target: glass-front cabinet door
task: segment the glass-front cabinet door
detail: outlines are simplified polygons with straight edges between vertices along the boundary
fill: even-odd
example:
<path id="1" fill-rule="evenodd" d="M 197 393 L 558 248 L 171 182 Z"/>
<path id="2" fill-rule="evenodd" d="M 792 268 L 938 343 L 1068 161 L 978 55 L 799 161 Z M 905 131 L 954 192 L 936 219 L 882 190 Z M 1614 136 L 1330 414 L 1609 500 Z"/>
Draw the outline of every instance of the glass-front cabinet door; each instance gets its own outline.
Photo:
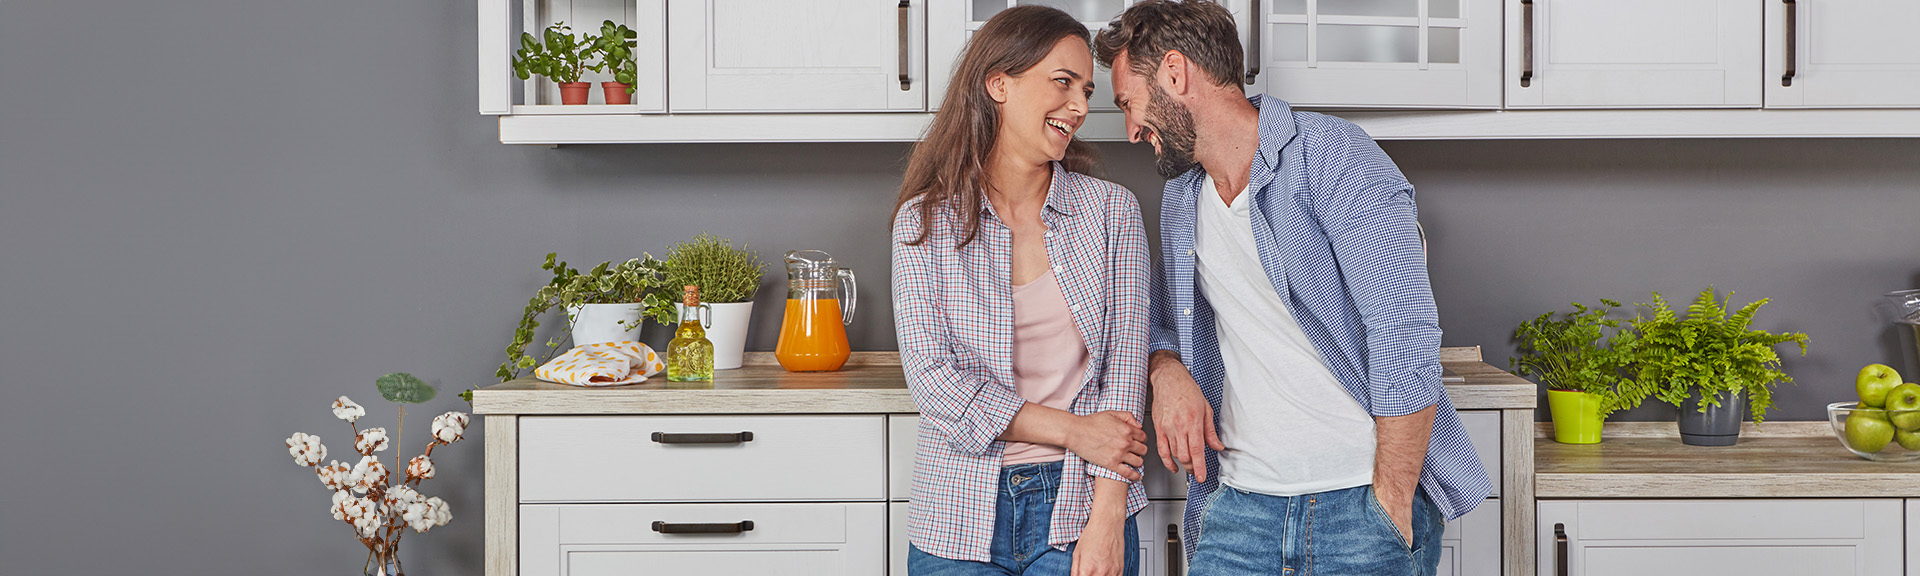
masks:
<path id="1" fill-rule="evenodd" d="M 1258 69 L 1249 71 L 1251 90 L 1260 90 L 1301 107 L 1342 108 L 1497 108 L 1501 106 L 1501 0 L 1247 0 L 1263 22 L 1251 33 L 1249 51 L 1260 55 Z"/>
<path id="2" fill-rule="evenodd" d="M 936 72 L 930 83 L 930 108 L 938 109 L 947 90 L 952 71 L 956 69 L 967 42 L 990 18 L 1001 11 L 1014 6 L 1034 4 L 1051 6 L 1069 13 L 1096 34 L 1136 0 L 929 0 L 928 33 L 929 61 Z M 1095 91 L 1089 101 L 1090 111 L 1118 111 L 1113 102 L 1110 78 L 1106 70 L 1095 66 Z"/>
<path id="3" fill-rule="evenodd" d="M 1765 107 L 1772 108 L 1920 107 L 1920 36 L 1913 28 L 1920 20 L 1920 2 L 1909 0 L 1766 0 Z"/>
<path id="4" fill-rule="evenodd" d="M 926 103 L 925 0 L 668 0 L 668 105 L 673 112 L 855 112 L 924 111 Z"/>

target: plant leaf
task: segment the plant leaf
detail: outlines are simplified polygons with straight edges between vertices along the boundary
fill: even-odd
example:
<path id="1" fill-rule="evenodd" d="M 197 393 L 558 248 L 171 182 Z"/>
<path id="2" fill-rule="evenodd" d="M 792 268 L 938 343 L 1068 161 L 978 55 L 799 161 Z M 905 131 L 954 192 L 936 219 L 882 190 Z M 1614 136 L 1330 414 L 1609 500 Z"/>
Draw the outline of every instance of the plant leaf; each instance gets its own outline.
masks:
<path id="1" fill-rule="evenodd" d="M 405 373 L 390 373 L 376 379 L 376 386 L 383 397 L 392 402 L 401 403 L 422 403 L 430 400 L 434 397 L 436 392 L 432 387 L 411 374 Z"/>

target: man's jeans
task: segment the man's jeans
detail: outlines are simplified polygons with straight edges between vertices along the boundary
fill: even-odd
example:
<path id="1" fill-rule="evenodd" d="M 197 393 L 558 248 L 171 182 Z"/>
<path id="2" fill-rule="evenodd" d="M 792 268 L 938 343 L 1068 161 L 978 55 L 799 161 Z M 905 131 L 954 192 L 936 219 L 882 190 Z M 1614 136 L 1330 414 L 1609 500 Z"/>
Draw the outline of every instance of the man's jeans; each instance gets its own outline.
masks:
<path id="1" fill-rule="evenodd" d="M 990 562 L 973 562 L 936 557 L 912 545 L 908 552 L 908 573 L 913 576 L 954 576 L 999 575 L 1065 576 L 1071 572 L 1073 543 L 1064 552 L 1048 546 L 1050 520 L 1063 465 L 1059 462 L 1011 465 L 1003 468 L 999 484 Z M 1124 576 L 1137 576 L 1139 540 L 1134 517 L 1128 517 L 1124 531 Z"/>
<path id="2" fill-rule="evenodd" d="M 1242 491 L 1223 484 L 1207 501 L 1200 536 L 1189 573 L 1198 576 L 1276 575 L 1281 576 L 1428 576 L 1435 574 L 1440 557 L 1444 519 L 1423 490 L 1417 490 L 1412 512 L 1411 546 L 1379 504 L 1371 485 L 1292 497 L 1273 496 Z"/>

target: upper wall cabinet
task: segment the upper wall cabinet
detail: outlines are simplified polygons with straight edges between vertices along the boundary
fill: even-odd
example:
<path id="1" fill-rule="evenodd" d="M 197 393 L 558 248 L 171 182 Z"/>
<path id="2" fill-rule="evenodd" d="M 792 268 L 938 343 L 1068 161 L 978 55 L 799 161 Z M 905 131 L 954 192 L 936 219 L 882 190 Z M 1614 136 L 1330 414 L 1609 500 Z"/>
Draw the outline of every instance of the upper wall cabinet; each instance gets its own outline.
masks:
<path id="1" fill-rule="evenodd" d="M 1258 89 L 1303 107 L 1366 108 L 1498 108 L 1501 104 L 1501 0 L 1250 0 L 1261 21 L 1250 39 L 1250 51 L 1260 55 L 1259 67 L 1249 72 L 1247 81 Z"/>
<path id="2" fill-rule="evenodd" d="M 1506 0 L 1508 30 L 1506 106 L 1512 108 L 1755 108 L 1762 106 L 1761 64 L 1763 3 L 1759 0 Z"/>
<path id="3" fill-rule="evenodd" d="M 1920 107 L 1920 34 L 1913 28 L 1920 23 L 1920 2 L 1904 0 L 1767 0 L 1765 11 L 1767 33 L 1765 91 L 1767 108 Z"/>
<path id="4" fill-rule="evenodd" d="M 1011 6 L 1034 4 L 1056 7 L 1072 15 L 1095 33 L 1136 0 L 927 0 L 929 4 L 929 20 L 928 41 L 929 61 L 938 72 L 930 80 L 931 92 L 929 96 L 932 110 L 939 108 L 949 87 L 950 77 L 974 32 L 980 29 L 988 19 Z M 1116 111 L 1110 80 L 1104 70 L 1096 69 L 1094 94 L 1088 99 L 1091 111 Z"/>
<path id="5" fill-rule="evenodd" d="M 925 0 L 668 0 L 668 102 L 672 112 L 854 112 L 925 111 L 927 93 Z"/>

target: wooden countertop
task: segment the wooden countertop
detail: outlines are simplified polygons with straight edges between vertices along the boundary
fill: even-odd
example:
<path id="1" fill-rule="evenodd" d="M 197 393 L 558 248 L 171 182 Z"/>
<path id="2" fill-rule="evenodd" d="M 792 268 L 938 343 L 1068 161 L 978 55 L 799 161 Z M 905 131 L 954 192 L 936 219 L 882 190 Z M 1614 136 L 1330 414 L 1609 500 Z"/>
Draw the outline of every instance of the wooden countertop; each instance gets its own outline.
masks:
<path id="1" fill-rule="evenodd" d="M 897 352 L 858 352 L 840 372 L 790 373 L 779 367 L 769 352 L 749 352 L 741 369 L 717 371 L 713 383 L 668 382 L 662 376 L 634 385 L 586 388 L 544 382 L 529 377 L 474 390 L 473 407 L 476 414 L 729 414 L 918 413 L 907 387 Z M 1464 383 L 1446 383 L 1447 393 L 1457 409 L 1533 409 L 1537 404 L 1537 386 L 1481 361 L 1478 347 L 1442 348 L 1443 365 L 1467 379 Z"/>
<path id="2" fill-rule="evenodd" d="M 1590 445 L 1561 444 L 1551 440 L 1551 423 L 1539 423 L 1535 452 L 1535 486 L 1537 498 L 1653 498 L 1920 497 L 1920 462 L 1895 463 L 1867 461 L 1845 450 L 1826 422 L 1769 422 L 1759 427 L 1747 422 L 1737 445 L 1724 447 L 1686 446 L 1679 440 L 1675 422 L 1607 422 L 1602 443 Z"/>

